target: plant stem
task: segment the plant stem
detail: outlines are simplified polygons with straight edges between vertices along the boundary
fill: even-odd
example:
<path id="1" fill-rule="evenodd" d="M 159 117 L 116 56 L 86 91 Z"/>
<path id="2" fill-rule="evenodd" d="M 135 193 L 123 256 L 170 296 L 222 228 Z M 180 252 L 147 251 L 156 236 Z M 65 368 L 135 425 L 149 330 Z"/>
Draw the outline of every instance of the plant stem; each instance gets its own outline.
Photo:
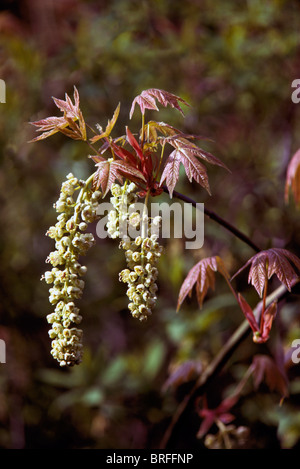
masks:
<path id="1" fill-rule="evenodd" d="M 157 179 L 160 169 L 162 163 L 163 157 L 165 146 L 165 140 L 164 143 L 163 142 L 160 158 L 159 165 L 156 172 L 155 179 Z"/>
<path id="2" fill-rule="evenodd" d="M 141 146 L 143 152 L 144 141 L 145 137 L 145 116 L 143 112 L 142 114 L 142 125 L 141 142 Z"/>
<path id="3" fill-rule="evenodd" d="M 266 308 L 266 303 L 267 291 L 268 283 L 268 279 L 266 276 L 265 281 L 263 296 L 263 303 L 261 315 L 260 326 L 260 334 L 262 334 L 263 333 L 263 329 L 264 315 Z"/>
<path id="4" fill-rule="evenodd" d="M 215 221 L 233 234 L 238 238 L 244 242 L 250 247 L 256 251 L 256 252 L 260 252 L 261 250 L 255 243 L 250 240 L 248 236 L 243 233 L 238 229 L 222 218 L 214 212 L 204 207 L 204 213 L 211 219 Z M 173 196 L 185 202 L 190 203 L 197 209 L 197 204 L 194 200 L 187 196 L 176 191 L 173 191 Z M 164 192 L 169 194 L 168 188 L 164 185 L 163 188 Z"/>
<path id="5" fill-rule="evenodd" d="M 238 296 L 236 292 L 232 286 L 228 278 L 226 276 L 225 279 L 227 283 L 227 284 L 235 298 L 239 306 L 239 301 Z"/>

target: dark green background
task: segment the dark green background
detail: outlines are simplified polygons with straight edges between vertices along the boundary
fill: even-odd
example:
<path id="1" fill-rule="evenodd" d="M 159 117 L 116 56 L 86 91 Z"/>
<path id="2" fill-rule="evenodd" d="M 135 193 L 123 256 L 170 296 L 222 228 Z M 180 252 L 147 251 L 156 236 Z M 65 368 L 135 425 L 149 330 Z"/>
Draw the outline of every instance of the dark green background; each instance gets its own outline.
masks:
<path id="1" fill-rule="evenodd" d="M 169 0 L 139 1 L 120 0 L 94 1 L 69 0 L 40 2 L 28 1 L 1 1 L 0 26 L 0 77 L 6 81 L 6 104 L 0 104 L 1 214 L 0 251 L 0 336 L 7 344 L 7 364 L 0 364 L 0 448 L 157 448 L 177 405 L 187 389 L 163 392 L 163 386 L 175 364 L 191 360 L 203 366 L 210 362 L 243 319 L 222 277 L 217 277 L 215 294 L 210 291 L 202 311 L 198 309 L 195 297 L 185 303 L 179 313 L 175 312 L 179 288 L 188 271 L 199 259 L 211 255 L 220 255 L 232 275 L 254 254 L 250 248 L 212 221 L 206 220 L 204 247 L 199 251 L 184 251 L 184 240 L 168 240 L 160 268 L 158 305 L 151 319 L 143 325 L 131 318 L 126 308 L 125 286 L 118 281 L 118 273 L 124 266 L 124 258 L 115 240 L 99 240 L 85 260 L 88 270 L 84 295 L 80 303 L 85 344 L 84 362 L 71 370 L 61 370 L 51 358 L 46 315 L 51 312 L 46 284 L 39 279 L 46 267 L 45 259 L 54 246 L 44 232 L 56 221 L 52 204 L 57 199 L 61 183 L 71 170 L 77 177 L 86 177 L 94 169 L 85 145 L 59 135 L 35 144 L 26 143 L 35 135 L 28 122 L 59 113 L 51 98 L 72 94 L 74 84 L 79 89 L 82 110 L 87 123 L 105 125 L 120 101 L 122 107 L 115 134 L 124 134 L 125 124 L 136 132 L 141 121 L 138 110 L 129 124 L 128 116 L 132 100 L 145 88 L 160 88 L 179 95 L 191 104 L 184 120 L 177 111 L 169 108 L 151 114 L 151 118 L 165 121 L 187 132 L 205 135 L 215 141 L 204 145 L 230 168 L 231 174 L 216 166 L 208 167 L 212 196 L 182 176 L 177 188 L 236 225 L 264 249 L 273 246 L 286 248 L 299 255 L 300 219 L 293 202 L 286 206 L 283 199 L 287 163 L 299 146 L 299 106 L 291 101 L 291 82 L 300 76 L 300 52 L 299 45 L 300 3 L 292 0 L 248 1 Z M 255 391 L 251 382 L 234 410 L 238 423 L 251 428 L 247 448 L 299 447 L 300 425 L 299 402 L 299 367 L 290 368 L 291 397 L 279 408 L 280 395 L 264 385 Z M 268 347 L 254 345 L 249 337 L 231 359 L 230 364 L 209 391 L 217 406 L 251 363 L 254 354 L 271 352 Z M 300 334 L 298 297 L 292 296 L 282 307 L 273 340 L 276 348 L 279 338 L 286 349 Z M 192 408 L 174 434 L 170 444 L 172 448 L 203 448 L 203 441 L 195 437 L 201 421 Z M 246 273 L 233 282 L 254 307 L 258 299 L 256 292 L 248 287 Z"/>

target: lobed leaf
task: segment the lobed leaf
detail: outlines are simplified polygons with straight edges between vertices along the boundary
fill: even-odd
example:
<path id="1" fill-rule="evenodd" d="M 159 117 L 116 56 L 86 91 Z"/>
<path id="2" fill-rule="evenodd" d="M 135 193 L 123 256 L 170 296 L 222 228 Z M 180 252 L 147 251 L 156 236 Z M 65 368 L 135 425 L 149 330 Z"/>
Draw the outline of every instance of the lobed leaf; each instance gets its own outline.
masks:
<path id="1" fill-rule="evenodd" d="M 199 162 L 197 158 L 200 158 L 209 163 L 217 165 L 228 169 L 225 164 L 209 152 L 203 150 L 193 143 L 188 140 L 188 138 L 199 138 L 196 136 L 192 136 L 181 133 L 173 133 L 174 129 L 167 129 L 168 136 L 162 139 L 163 143 L 170 143 L 175 149 L 169 156 L 165 164 L 165 167 L 161 176 L 160 185 L 165 181 L 171 197 L 179 177 L 179 167 L 181 162 L 185 169 L 186 175 L 191 183 L 193 179 L 198 183 L 205 188 L 210 195 L 210 188 L 206 168 Z"/>
<path id="2" fill-rule="evenodd" d="M 164 141 L 169 143 L 177 149 L 184 151 L 189 154 L 194 155 L 202 159 L 211 164 L 217 165 L 229 170 L 225 164 L 220 160 L 216 157 L 210 153 L 200 148 L 192 142 L 187 139 L 193 138 L 198 139 L 203 139 L 204 137 L 194 135 L 190 135 L 179 133 L 166 138 Z"/>
<path id="3" fill-rule="evenodd" d="M 74 104 L 66 92 L 65 96 L 65 100 L 63 100 L 53 97 L 54 104 L 65 114 L 61 117 L 50 117 L 30 123 L 38 128 L 37 130 L 43 133 L 29 141 L 32 142 L 42 140 L 58 132 L 60 132 L 75 140 L 86 140 L 86 126 L 79 105 L 79 94 L 77 89 L 74 85 Z M 79 126 L 74 122 L 79 121 Z"/>
<path id="4" fill-rule="evenodd" d="M 164 170 L 163 170 L 160 181 L 161 186 L 165 180 L 171 199 L 173 194 L 174 189 L 179 177 L 179 171 L 180 163 L 182 163 L 185 169 L 186 175 L 191 183 L 193 179 L 207 190 L 210 195 L 210 189 L 206 169 L 193 155 L 188 149 L 175 149 L 169 156 L 165 164 Z"/>
<path id="5" fill-rule="evenodd" d="M 98 189 L 101 185 L 101 189 L 104 197 L 111 188 L 112 184 L 117 180 L 121 183 L 123 182 L 123 177 L 127 177 L 132 180 L 133 179 L 141 180 L 146 183 L 144 176 L 140 171 L 124 161 L 111 159 L 107 160 L 99 161 L 96 165 L 98 169 L 95 174 L 93 182 L 93 188 Z"/>
<path id="6" fill-rule="evenodd" d="M 225 266 L 222 260 L 219 256 L 214 256 L 207 258 L 203 259 L 194 266 L 190 270 L 181 287 L 179 293 L 177 307 L 177 311 L 179 310 L 183 302 L 188 295 L 191 296 L 192 290 L 196 283 L 196 290 L 198 303 L 200 308 L 202 308 L 203 302 L 209 288 L 214 289 L 215 283 L 215 279 L 214 272 L 218 272 L 222 274 L 228 281 L 229 275 Z"/>
<path id="7" fill-rule="evenodd" d="M 166 185 L 168 189 L 170 196 L 170 198 L 172 198 L 174 189 L 176 185 L 179 178 L 181 159 L 179 155 L 177 155 L 176 151 L 173 151 L 168 158 L 161 176 L 160 185 L 162 185 L 163 181 L 166 181 Z"/>
<path id="8" fill-rule="evenodd" d="M 146 109 L 159 111 L 156 102 L 157 101 L 165 107 L 169 105 L 173 108 L 175 108 L 183 114 L 182 108 L 180 107 L 179 102 L 189 106 L 187 102 L 181 98 L 173 94 L 166 91 L 153 88 L 145 90 L 133 100 L 129 116 L 131 120 L 135 107 L 135 105 L 138 104 L 143 115 Z"/>
<path id="9" fill-rule="evenodd" d="M 243 267 L 237 271 L 233 278 L 250 265 L 251 265 L 248 278 L 248 282 L 253 285 L 260 297 L 262 297 L 266 282 L 275 274 L 281 283 L 285 285 L 290 292 L 294 282 L 298 277 L 293 267 L 289 261 L 293 263 L 296 269 L 300 271 L 300 260 L 297 256 L 285 249 L 279 248 L 272 248 L 261 252 L 260 252 L 249 259 Z"/>

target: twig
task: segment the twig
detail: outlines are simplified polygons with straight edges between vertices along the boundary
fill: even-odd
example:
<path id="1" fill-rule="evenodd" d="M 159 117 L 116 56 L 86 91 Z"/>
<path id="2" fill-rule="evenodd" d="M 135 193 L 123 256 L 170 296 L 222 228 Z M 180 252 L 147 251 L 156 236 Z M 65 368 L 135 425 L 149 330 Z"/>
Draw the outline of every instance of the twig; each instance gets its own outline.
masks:
<path id="1" fill-rule="evenodd" d="M 204 213 L 211 219 L 215 221 L 233 234 L 257 252 L 260 252 L 261 250 L 248 236 L 243 233 L 238 229 L 218 215 L 214 212 L 204 207 Z M 173 191 L 173 196 L 185 202 L 192 204 L 197 209 L 197 202 L 187 196 L 176 191 Z M 163 188 L 164 192 L 169 194 L 168 188 L 164 185 Z"/>

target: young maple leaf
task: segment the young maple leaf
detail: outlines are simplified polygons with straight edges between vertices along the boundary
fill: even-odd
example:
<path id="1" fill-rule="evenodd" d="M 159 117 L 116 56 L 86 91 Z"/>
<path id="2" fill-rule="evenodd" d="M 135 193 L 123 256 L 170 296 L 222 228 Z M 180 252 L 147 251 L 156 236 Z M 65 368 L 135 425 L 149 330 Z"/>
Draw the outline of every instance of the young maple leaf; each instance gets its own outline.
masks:
<path id="1" fill-rule="evenodd" d="M 218 255 L 213 257 L 205 258 L 198 262 L 189 272 L 182 285 L 179 293 L 177 307 L 177 311 L 179 310 L 183 302 L 188 295 L 191 296 L 192 290 L 196 283 L 196 291 L 198 303 L 200 308 L 202 308 L 203 302 L 209 288 L 214 289 L 215 283 L 215 275 L 214 273 L 218 271 L 227 280 L 229 280 L 229 274 L 222 260 Z"/>
<path id="2" fill-rule="evenodd" d="M 260 297 L 262 297 L 267 281 L 275 274 L 281 283 L 283 283 L 290 292 L 295 280 L 299 277 L 289 261 L 291 261 L 300 272 L 300 260 L 297 256 L 285 249 L 279 248 L 273 248 L 260 252 L 249 259 L 245 265 L 233 276 L 233 278 L 251 264 L 248 278 L 248 282 L 251 283 L 256 290 Z"/>
<path id="3" fill-rule="evenodd" d="M 135 168 L 125 161 L 112 159 L 106 160 L 105 159 L 101 160 L 99 157 L 95 157 L 98 162 L 96 163 L 97 169 L 98 168 L 94 176 L 93 183 L 93 187 L 96 191 L 101 185 L 101 189 L 104 197 L 111 188 L 112 184 L 117 180 L 122 183 L 123 181 L 123 177 L 127 177 L 133 181 L 138 180 L 146 182 L 144 176 L 139 170 Z"/>
<path id="4" fill-rule="evenodd" d="M 191 183 L 194 177 L 194 180 L 207 190 L 208 193 L 211 194 L 210 189 L 207 172 L 205 166 L 198 161 L 193 155 L 192 153 L 183 149 L 175 149 L 169 156 L 165 164 L 164 170 L 163 170 L 160 181 L 161 186 L 165 180 L 171 199 L 172 198 L 174 189 L 179 177 L 180 164 L 183 164 L 186 175 Z"/>
<path id="5" fill-rule="evenodd" d="M 293 156 L 288 166 L 287 171 L 285 189 L 285 199 L 287 204 L 289 197 L 289 190 L 291 189 L 296 204 L 300 206 L 300 148 Z"/>
<path id="6" fill-rule="evenodd" d="M 65 114 L 61 117 L 50 117 L 37 121 L 31 122 L 32 125 L 38 127 L 37 131 L 43 132 L 39 136 L 34 138 L 29 142 L 33 142 L 47 138 L 55 133 L 60 132 L 75 140 L 86 140 L 86 128 L 82 113 L 79 106 L 79 94 L 77 89 L 74 85 L 74 104 L 66 92 L 65 96 L 65 100 L 58 99 L 53 97 L 54 104 Z M 79 125 L 75 122 L 78 121 Z"/>
<path id="7" fill-rule="evenodd" d="M 217 158 L 210 153 L 203 150 L 179 134 L 165 139 L 164 142 L 170 143 L 175 149 L 171 153 L 167 159 L 160 180 L 160 186 L 165 180 L 171 199 L 176 184 L 179 178 L 179 174 L 180 164 L 183 164 L 187 177 L 191 183 L 193 179 L 198 183 L 205 188 L 210 195 L 210 190 L 207 173 L 205 166 L 198 161 L 197 157 L 202 159 L 209 163 L 221 166 L 227 169 L 225 165 Z"/>
<path id="8" fill-rule="evenodd" d="M 180 149 L 196 156 L 211 164 L 217 165 L 229 170 L 225 164 L 220 160 L 209 152 L 202 149 L 192 142 L 189 141 L 189 139 L 193 139 L 202 140 L 206 139 L 205 137 L 194 135 L 190 135 L 179 132 L 163 139 L 164 143 L 168 143 L 176 149 Z"/>
<path id="9" fill-rule="evenodd" d="M 135 109 L 135 105 L 138 104 L 143 115 L 145 113 L 145 109 L 154 110 L 158 111 L 159 110 L 156 103 L 156 100 L 166 108 L 168 104 L 173 108 L 175 108 L 180 111 L 183 116 L 184 114 L 179 104 L 179 102 L 189 106 L 187 102 L 181 98 L 173 94 L 163 90 L 153 88 L 145 90 L 133 100 L 130 112 L 130 119 L 131 119 Z"/>

